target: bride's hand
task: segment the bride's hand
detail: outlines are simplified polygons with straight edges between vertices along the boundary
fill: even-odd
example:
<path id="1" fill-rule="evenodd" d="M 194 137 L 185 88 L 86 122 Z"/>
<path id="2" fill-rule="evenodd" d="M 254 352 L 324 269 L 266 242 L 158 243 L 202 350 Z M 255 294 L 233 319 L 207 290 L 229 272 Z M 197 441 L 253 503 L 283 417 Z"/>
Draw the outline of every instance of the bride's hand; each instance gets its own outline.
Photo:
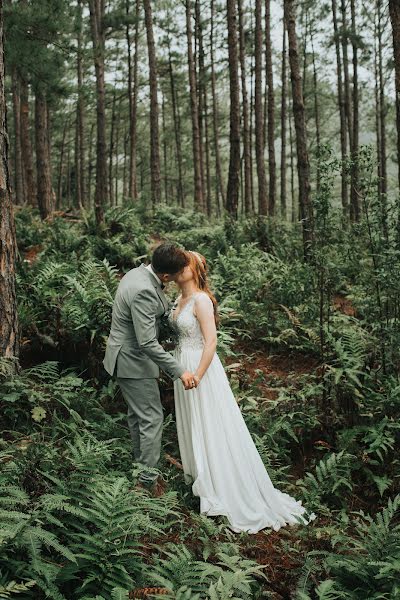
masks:
<path id="1" fill-rule="evenodd" d="M 195 381 L 195 387 L 197 388 L 201 380 L 201 376 L 200 378 L 196 373 L 193 376 L 193 377 Z"/>

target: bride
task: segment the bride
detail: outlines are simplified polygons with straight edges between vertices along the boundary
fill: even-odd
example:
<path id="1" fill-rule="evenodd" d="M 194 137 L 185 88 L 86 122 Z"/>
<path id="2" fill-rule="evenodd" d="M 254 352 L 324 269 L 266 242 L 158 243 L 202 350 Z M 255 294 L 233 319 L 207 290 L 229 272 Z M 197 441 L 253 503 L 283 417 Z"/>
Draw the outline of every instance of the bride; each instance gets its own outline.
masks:
<path id="1" fill-rule="evenodd" d="M 306 509 L 298 501 L 274 487 L 245 423 L 240 409 L 234 397 L 224 369 L 216 350 L 217 340 L 216 328 L 218 321 L 217 302 L 209 287 L 207 277 L 207 264 L 203 255 L 188 250 L 189 263 L 176 280 L 181 291 L 169 315 L 169 320 L 178 333 L 178 343 L 173 352 L 177 359 L 196 375 L 196 387 L 185 391 L 179 380 L 174 381 L 174 392 L 178 440 L 185 482 L 192 485 L 193 494 L 200 497 L 200 512 L 210 516 L 226 515 L 230 529 L 238 533 L 242 531 L 253 533 L 267 527 L 277 530 L 286 525 L 306 524 L 315 518 L 314 512 L 305 519 Z"/>

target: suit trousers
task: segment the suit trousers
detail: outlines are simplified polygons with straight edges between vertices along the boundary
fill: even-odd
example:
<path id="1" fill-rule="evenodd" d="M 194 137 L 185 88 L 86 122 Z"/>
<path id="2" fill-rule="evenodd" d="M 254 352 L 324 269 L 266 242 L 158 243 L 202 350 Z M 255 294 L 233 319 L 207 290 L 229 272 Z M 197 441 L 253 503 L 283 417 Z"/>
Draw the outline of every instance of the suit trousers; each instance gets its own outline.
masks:
<path id="1" fill-rule="evenodd" d="M 134 461 L 150 467 L 156 467 L 161 455 L 161 442 L 164 416 L 157 379 L 153 378 L 133 379 L 135 378 L 116 378 L 128 407 L 127 420 L 133 445 Z M 155 482 L 158 476 L 144 470 L 139 476 L 139 480 L 148 484 Z"/>

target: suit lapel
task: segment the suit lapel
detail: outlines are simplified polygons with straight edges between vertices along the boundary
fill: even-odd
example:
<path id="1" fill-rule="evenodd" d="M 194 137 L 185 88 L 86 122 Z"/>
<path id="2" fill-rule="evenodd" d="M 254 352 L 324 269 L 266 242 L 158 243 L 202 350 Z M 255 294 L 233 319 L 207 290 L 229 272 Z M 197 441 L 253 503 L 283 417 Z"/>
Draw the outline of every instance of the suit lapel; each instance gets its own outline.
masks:
<path id="1" fill-rule="evenodd" d="M 164 293 L 161 288 L 161 286 L 157 280 L 155 278 L 149 271 L 144 264 L 143 262 L 141 265 L 140 265 L 143 271 L 143 272 L 147 273 L 148 276 L 158 295 L 161 302 L 164 307 L 165 311 L 169 311 L 169 304 Z"/>

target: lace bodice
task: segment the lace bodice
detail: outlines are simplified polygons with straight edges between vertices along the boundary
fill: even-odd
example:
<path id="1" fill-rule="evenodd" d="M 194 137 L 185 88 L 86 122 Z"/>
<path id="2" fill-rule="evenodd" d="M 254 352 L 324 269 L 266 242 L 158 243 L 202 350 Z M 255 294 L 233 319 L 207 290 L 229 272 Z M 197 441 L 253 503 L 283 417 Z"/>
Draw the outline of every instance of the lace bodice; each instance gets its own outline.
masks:
<path id="1" fill-rule="evenodd" d="M 196 296 L 205 292 L 195 292 L 184 306 L 175 319 L 174 320 L 173 313 L 176 308 L 178 300 L 176 300 L 168 317 L 171 324 L 178 331 L 178 343 L 176 347 L 177 351 L 188 350 L 203 350 L 205 341 L 202 334 L 200 325 L 198 320 L 194 314 L 193 309 Z"/>

